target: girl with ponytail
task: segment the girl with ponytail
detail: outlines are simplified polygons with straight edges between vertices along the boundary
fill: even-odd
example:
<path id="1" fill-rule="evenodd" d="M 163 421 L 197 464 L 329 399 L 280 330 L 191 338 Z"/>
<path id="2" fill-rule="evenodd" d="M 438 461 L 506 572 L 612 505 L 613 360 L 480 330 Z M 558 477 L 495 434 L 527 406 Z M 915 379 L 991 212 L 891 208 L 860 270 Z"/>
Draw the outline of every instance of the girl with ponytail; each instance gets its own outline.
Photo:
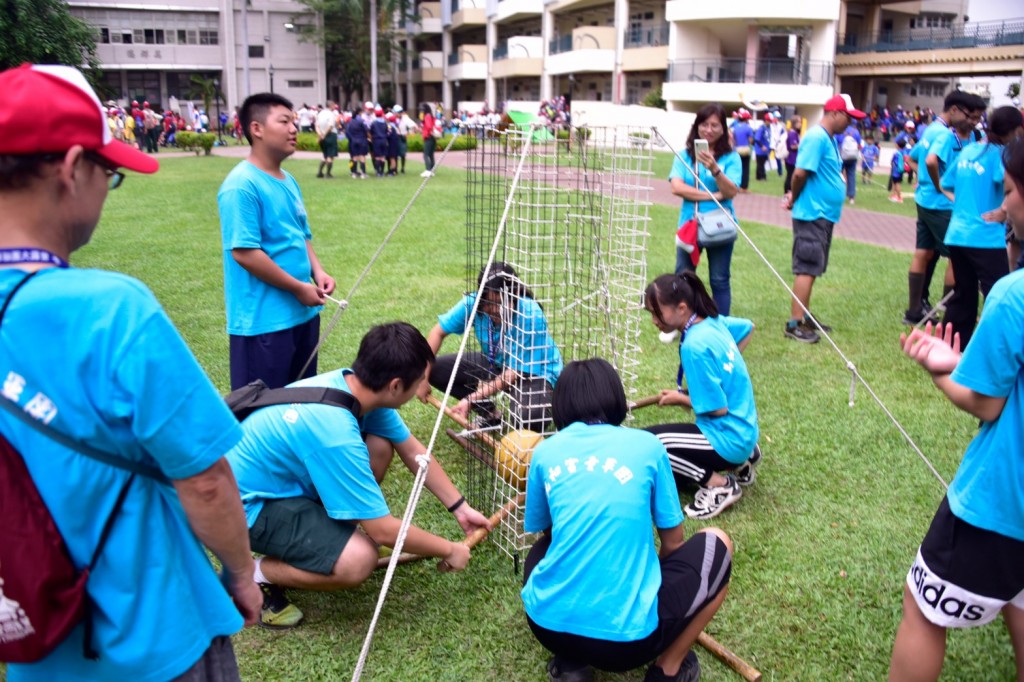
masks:
<path id="1" fill-rule="evenodd" d="M 751 381 L 741 351 L 749 341 L 753 328 L 752 321 L 719 315 L 717 305 L 698 276 L 689 270 L 677 275 L 668 274 L 658 277 L 645 290 L 645 304 L 656 327 L 663 333 L 680 332 L 680 363 L 677 378 L 677 389 L 662 391 L 659 405 L 692 409 L 696 415 L 696 423 L 671 423 L 648 427 L 665 445 L 677 483 L 694 482 L 700 486 L 693 502 L 683 508 L 690 518 L 711 519 L 742 496 L 740 485 L 752 485 L 761 454 L 757 444 L 759 428 Z"/>

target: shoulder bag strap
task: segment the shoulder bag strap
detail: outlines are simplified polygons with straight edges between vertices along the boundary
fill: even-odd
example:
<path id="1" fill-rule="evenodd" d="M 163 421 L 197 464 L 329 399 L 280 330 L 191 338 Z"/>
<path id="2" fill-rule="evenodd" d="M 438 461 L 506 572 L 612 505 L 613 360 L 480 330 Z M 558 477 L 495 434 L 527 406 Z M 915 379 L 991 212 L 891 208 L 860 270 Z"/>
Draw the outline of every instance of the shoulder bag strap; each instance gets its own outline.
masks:
<path id="1" fill-rule="evenodd" d="M 108 465 L 142 475 L 168 485 L 171 481 L 156 467 L 134 461 L 97 449 L 75 440 L 35 419 L 6 397 L 0 395 L 0 406 L 9 413 L 31 428 L 68 448 L 76 451 L 85 456 Z M 0 310 L 0 325 L 11 301 L 21 287 L 39 271 L 31 272 L 16 285 Z"/>

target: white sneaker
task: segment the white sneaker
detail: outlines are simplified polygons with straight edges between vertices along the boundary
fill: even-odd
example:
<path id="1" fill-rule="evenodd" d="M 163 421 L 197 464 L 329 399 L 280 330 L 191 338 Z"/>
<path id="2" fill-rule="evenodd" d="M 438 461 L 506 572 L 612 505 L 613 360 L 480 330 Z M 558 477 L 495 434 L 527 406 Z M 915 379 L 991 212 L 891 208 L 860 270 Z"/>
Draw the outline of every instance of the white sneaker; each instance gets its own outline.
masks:
<path id="1" fill-rule="evenodd" d="M 760 448 L 756 445 L 754 450 L 746 462 L 740 465 L 734 472 L 737 483 L 742 486 L 748 486 L 753 484 L 756 480 L 756 469 L 762 458 L 762 454 Z"/>
<path id="2" fill-rule="evenodd" d="M 699 489 L 695 496 L 694 502 L 684 507 L 683 511 L 688 517 L 698 519 L 709 519 L 716 516 L 739 499 L 742 495 L 742 490 L 732 474 L 725 474 L 727 481 L 724 486 L 716 487 L 704 487 Z"/>
<path id="3" fill-rule="evenodd" d="M 660 341 L 667 344 L 674 342 L 678 338 L 679 334 L 679 330 L 674 330 L 670 332 L 660 332 L 659 337 Z"/>
<path id="4" fill-rule="evenodd" d="M 428 170 L 424 170 L 420 175 L 420 177 L 427 178 L 432 176 L 433 172 Z"/>

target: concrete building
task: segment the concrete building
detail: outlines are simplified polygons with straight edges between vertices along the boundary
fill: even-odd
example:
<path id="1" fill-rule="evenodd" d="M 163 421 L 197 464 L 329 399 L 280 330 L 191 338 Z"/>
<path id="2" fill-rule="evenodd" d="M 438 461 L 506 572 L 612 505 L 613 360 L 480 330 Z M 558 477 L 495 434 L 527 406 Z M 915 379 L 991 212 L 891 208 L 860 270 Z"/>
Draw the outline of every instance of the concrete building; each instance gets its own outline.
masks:
<path id="1" fill-rule="evenodd" d="M 217 80 L 226 100 L 221 104 L 230 110 L 251 93 L 272 90 L 292 100 L 295 104 L 323 102 L 327 89 L 323 50 L 314 44 L 300 41 L 304 22 L 316 22 L 315 15 L 308 14 L 297 20 L 306 7 L 290 0 L 134 0 L 130 3 L 111 0 L 69 0 L 70 11 L 96 28 L 98 53 L 108 90 L 113 99 L 149 101 L 166 108 L 171 98 L 200 102 L 191 79 L 196 75 Z"/>

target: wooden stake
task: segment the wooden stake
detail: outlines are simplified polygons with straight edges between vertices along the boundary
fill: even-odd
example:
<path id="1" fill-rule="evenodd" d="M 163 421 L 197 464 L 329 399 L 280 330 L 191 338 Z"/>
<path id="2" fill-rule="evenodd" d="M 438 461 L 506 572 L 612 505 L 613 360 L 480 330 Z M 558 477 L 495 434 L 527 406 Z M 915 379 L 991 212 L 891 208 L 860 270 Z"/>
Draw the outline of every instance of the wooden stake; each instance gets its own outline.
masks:
<path id="1" fill-rule="evenodd" d="M 440 410 L 443 409 L 445 414 L 465 429 L 470 429 L 469 421 L 454 412 L 446 406 L 443 406 L 439 400 L 432 395 L 428 395 L 427 401 L 436 408 Z M 498 444 L 493 437 L 486 433 L 477 433 L 472 435 L 494 450 L 497 450 Z"/>
<path id="2" fill-rule="evenodd" d="M 496 528 L 511 512 L 522 504 L 525 498 L 524 494 L 520 493 L 514 499 L 510 500 L 489 518 L 491 529 Z M 463 539 L 461 543 L 472 549 L 484 539 L 491 532 L 486 528 L 478 528 Z M 401 564 L 431 558 L 410 553 L 402 553 L 397 560 Z M 391 559 L 391 555 L 379 557 L 377 565 L 378 569 L 387 567 Z"/>
<path id="3" fill-rule="evenodd" d="M 745 661 L 726 648 L 705 632 L 702 631 L 698 636 L 697 643 L 744 678 L 748 682 L 761 682 L 762 674 Z"/>

